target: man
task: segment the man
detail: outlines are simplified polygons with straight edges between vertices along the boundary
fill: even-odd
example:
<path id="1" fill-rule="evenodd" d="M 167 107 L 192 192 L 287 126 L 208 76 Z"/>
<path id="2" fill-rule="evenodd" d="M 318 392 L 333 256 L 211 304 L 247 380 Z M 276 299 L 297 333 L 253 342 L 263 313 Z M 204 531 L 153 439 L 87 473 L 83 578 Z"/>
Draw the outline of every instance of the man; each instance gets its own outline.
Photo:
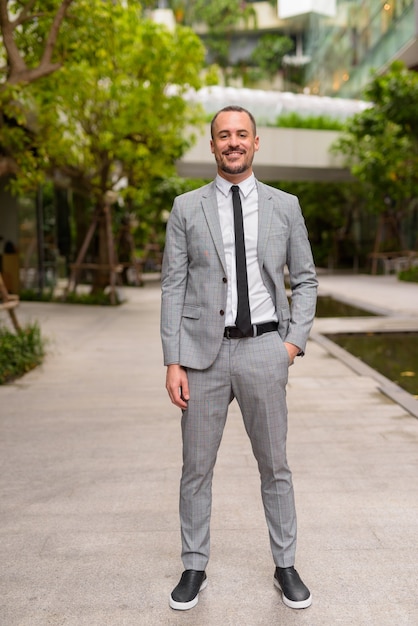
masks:
<path id="1" fill-rule="evenodd" d="M 168 223 L 162 273 L 162 298 L 161 331 L 165 364 L 167 368 L 166 387 L 172 402 L 182 410 L 183 466 L 180 490 L 180 511 L 183 563 L 186 570 L 169 598 L 172 609 L 186 610 L 196 606 L 199 592 L 207 585 L 205 569 L 209 558 L 209 535 L 212 476 L 230 401 L 237 399 L 260 471 L 263 501 L 275 565 L 274 584 L 281 590 L 284 603 L 291 608 L 307 608 L 311 603 L 311 595 L 294 568 L 296 541 L 296 518 L 291 474 L 286 458 L 287 412 L 285 394 L 289 366 L 297 355 L 303 355 L 315 312 L 317 282 L 308 238 L 297 198 L 263 184 L 255 179 L 252 168 L 253 156 L 260 146 L 252 113 L 240 107 L 230 106 L 219 111 L 212 120 L 210 145 L 217 164 L 217 177 L 212 183 L 176 198 Z M 284 283 L 284 266 L 288 267 L 292 297 L 290 309 Z"/>

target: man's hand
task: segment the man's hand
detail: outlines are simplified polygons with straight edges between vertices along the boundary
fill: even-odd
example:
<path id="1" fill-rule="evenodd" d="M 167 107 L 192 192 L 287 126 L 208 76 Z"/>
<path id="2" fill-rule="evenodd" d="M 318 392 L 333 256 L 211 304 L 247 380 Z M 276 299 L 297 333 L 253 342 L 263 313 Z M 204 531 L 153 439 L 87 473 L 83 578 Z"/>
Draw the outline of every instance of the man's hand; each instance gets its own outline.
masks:
<path id="1" fill-rule="evenodd" d="M 178 364 L 171 364 L 167 366 L 166 381 L 166 388 L 172 403 L 182 409 L 186 409 L 189 398 L 189 392 L 187 372 Z"/>
<path id="2" fill-rule="evenodd" d="M 296 356 L 297 356 L 300 351 L 299 347 L 293 344 L 288 342 L 284 342 L 284 344 L 287 350 L 289 357 L 289 365 L 292 365 Z"/>

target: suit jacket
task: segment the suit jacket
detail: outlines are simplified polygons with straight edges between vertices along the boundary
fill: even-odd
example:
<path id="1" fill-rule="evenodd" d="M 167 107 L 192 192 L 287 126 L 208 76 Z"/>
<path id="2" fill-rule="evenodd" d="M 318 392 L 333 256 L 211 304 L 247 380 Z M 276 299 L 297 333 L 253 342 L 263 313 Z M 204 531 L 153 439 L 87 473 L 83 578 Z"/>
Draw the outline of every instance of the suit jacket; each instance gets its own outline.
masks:
<path id="1" fill-rule="evenodd" d="M 216 197 L 216 185 L 214 181 L 209 184 L 176 198 L 167 224 L 166 239 L 162 270 L 161 334 L 165 365 L 176 363 L 195 369 L 206 369 L 213 363 L 219 351 L 224 331 L 227 294 L 227 272 Z M 315 313 L 317 282 L 311 250 L 303 217 L 296 197 L 257 181 L 259 217 L 258 246 L 258 260 L 262 278 L 276 307 L 279 323 L 278 331 L 282 339 L 297 345 L 304 351 Z M 284 282 L 285 265 L 288 267 L 292 297 L 289 305 Z"/>

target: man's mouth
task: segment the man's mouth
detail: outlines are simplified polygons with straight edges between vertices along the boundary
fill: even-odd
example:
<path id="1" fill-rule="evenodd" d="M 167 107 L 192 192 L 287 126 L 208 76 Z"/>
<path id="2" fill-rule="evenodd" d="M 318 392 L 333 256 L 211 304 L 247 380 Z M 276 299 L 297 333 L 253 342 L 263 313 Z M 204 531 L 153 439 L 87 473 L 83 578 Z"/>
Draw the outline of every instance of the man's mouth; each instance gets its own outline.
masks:
<path id="1" fill-rule="evenodd" d="M 228 151 L 224 152 L 224 155 L 227 156 L 240 156 L 244 154 L 244 152 L 243 151 L 235 150 L 230 150 L 232 151 Z"/>

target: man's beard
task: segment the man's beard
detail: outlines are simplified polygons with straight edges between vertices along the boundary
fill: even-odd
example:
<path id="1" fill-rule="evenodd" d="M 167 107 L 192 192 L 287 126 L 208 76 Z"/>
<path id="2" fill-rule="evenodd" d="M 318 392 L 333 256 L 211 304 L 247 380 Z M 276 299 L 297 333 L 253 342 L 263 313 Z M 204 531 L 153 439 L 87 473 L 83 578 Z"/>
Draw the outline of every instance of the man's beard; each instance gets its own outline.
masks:
<path id="1" fill-rule="evenodd" d="M 236 165 L 230 165 L 222 158 L 217 159 L 217 163 L 221 170 L 226 173 L 233 175 L 242 173 L 246 171 L 251 167 L 252 163 L 252 158 L 246 158 L 243 162 Z"/>

